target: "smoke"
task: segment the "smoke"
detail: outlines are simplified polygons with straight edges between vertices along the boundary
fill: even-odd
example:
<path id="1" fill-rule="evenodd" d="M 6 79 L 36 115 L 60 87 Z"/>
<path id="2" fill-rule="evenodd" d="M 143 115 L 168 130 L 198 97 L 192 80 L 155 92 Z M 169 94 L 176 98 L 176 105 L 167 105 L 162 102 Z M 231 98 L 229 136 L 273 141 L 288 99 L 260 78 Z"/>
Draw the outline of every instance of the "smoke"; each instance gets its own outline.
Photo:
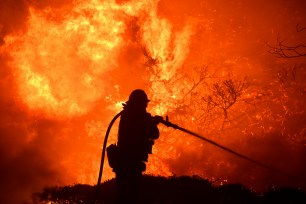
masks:
<path id="1" fill-rule="evenodd" d="M 16 103 L 14 99 L 14 92 L 12 92 L 14 85 L 11 83 L 12 77 L 9 69 L 4 62 L 4 58 L 1 57 L 1 103 L 1 126 L 0 130 L 1 138 L 0 142 L 1 152 L 1 157 L 0 161 L 1 165 L 0 176 L 2 181 L 0 186 L 1 196 L 1 202 L 6 203 L 20 203 L 26 199 L 28 199 L 32 192 L 40 189 L 43 185 L 55 183 L 54 181 L 59 180 L 57 170 L 49 164 L 54 160 L 50 155 L 45 152 L 53 146 L 48 142 L 53 141 L 53 134 L 46 134 L 48 129 L 54 127 L 54 124 L 46 122 L 47 124 L 38 126 L 34 128 L 33 125 L 35 119 L 23 111 Z M 44 137 L 37 137 L 38 131 L 42 131 Z M 54 156 L 57 156 L 55 151 Z"/>
<path id="2" fill-rule="evenodd" d="M 174 4 L 169 0 L 153 1 L 120 0 L 93 1 L 61 1 L 8 0 L 0 2 L 0 103 L 1 107 L 0 126 L 1 202 L 16 204 L 31 200 L 31 193 L 41 191 L 42 187 L 78 183 L 95 183 L 98 172 L 103 134 L 112 116 L 121 109 L 120 102 L 125 101 L 132 89 L 145 88 L 152 100 L 149 109 L 154 114 L 167 114 L 178 124 L 200 132 L 223 144 L 260 161 L 292 174 L 303 175 L 305 169 L 305 141 L 305 111 L 300 109 L 305 105 L 304 87 L 305 63 L 304 58 L 286 60 L 277 58 L 268 53 L 266 43 L 275 43 L 277 37 L 289 44 L 304 43 L 304 34 L 296 31 L 296 25 L 306 26 L 304 1 L 283 1 L 279 0 L 250 2 L 242 1 L 217 1 L 179 0 Z M 233 182 L 240 182 L 254 188 L 262 189 L 267 185 L 299 185 L 289 179 L 252 165 L 224 152 L 181 133 L 163 130 L 148 164 L 148 173 L 167 175 L 186 175 L 196 174 L 209 178 L 221 178 Z M 238 79 L 248 76 L 250 86 L 245 101 L 250 102 L 251 95 L 255 105 L 247 105 L 242 101 L 232 107 L 229 113 L 231 123 L 227 122 L 223 131 L 219 128 L 223 118 L 220 109 L 210 113 L 217 116 L 208 120 L 195 120 L 201 113 L 202 101 L 191 99 L 204 97 L 212 84 L 225 78 L 230 74 Z M 279 70 L 297 65 L 298 74 L 287 91 L 276 85 L 277 76 L 286 76 Z M 203 64 L 208 67 L 208 76 L 200 87 L 192 88 L 201 76 L 198 72 Z M 105 176 L 110 179 L 113 174 L 107 166 Z M 109 142 L 115 141 L 117 135 L 113 134 Z"/>
<path id="3" fill-rule="evenodd" d="M 24 2 L 23 0 L 17 0 L 13 1 L 1 1 L 0 4 L 1 11 L 0 18 L 0 45 L 4 44 L 3 40 L 4 36 L 5 36 L 10 33 L 20 29 L 25 26 L 25 20 L 24 20 L 27 16 L 28 12 L 27 7 Z M 7 20 L 10 19 L 9 21 Z"/>
<path id="4" fill-rule="evenodd" d="M 305 6 L 305 2 L 299 1 L 290 2 L 280 1 L 258 1 L 254 2 L 236 1 L 227 2 L 223 1 L 208 1 L 199 3 L 195 1 L 188 1 L 189 6 L 183 1 L 178 1 L 174 6 L 166 1 L 160 1 L 160 14 L 176 23 L 186 16 L 196 15 L 199 22 L 189 48 L 190 52 L 180 73 L 188 76 L 184 78 L 177 73 L 177 77 L 165 85 L 158 80 L 155 84 L 155 91 L 159 92 L 157 99 L 163 102 L 162 107 L 173 100 L 180 101 L 183 105 L 174 105 L 167 110 L 171 120 L 182 126 L 199 133 L 222 144 L 272 167 L 291 175 L 291 177 L 281 175 L 270 169 L 261 168 L 255 164 L 243 160 L 215 147 L 193 139 L 189 136 L 174 131 L 159 140 L 156 149 L 170 148 L 165 154 L 170 155 L 165 160 L 169 171 L 176 175 L 197 174 L 204 177 L 225 180 L 229 182 L 239 182 L 260 191 L 271 185 L 305 187 L 305 178 L 302 172 L 305 171 L 305 111 L 299 108 L 305 106 L 305 92 L 305 84 L 302 79 L 305 75 L 305 58 L 285 59 L 269 54 L 267 44 L 276 44 L 278 39 L 288 45 L 294 45 L 305 44 L 305 33 L 299 33 L 296 29 L 297 25 L 305 25 L 305 15 L 300 6 Z M 224 121 L 224 114 L 221 108 L 207 111 L 210 107 L 205 105 L 205 101 L 200 99 L 207 97 L 211 84 L 217 83 L 222 84 L 222 80 L 231 77 L 238 80 L 246 76 L 248 87 L 245 96 L 229 109 L 230 118 Z M 193 72 L 204 62 L 207 66 L 208 75 L 203 74 L 205 82 L 201 86 L 199 73 L 196 78 Z M 191 88 L 182 88 L 181 84 L 191 84 Z M 218 80 L 210 80 L 214 73 Z M 181 77 L 180 83 L 174 83 Z M 192 89 L 192 95 L 186 94 Z M 166 103 L 162 97 L 167 97 Z M 172 148 L 174 143 L 177 148 Z M 177 84 L 171 87 L 171 83 Z M 294 179 L 295 176 L 302 179 Z"/>
<path id="5" fill-rule="evenodd" d="M 220 149 L 215 146 L 203 142 L 198 139 L 197 143 L 202 143 L 202 147 L 192 143 L 194 148 L 190 149 L 189 145 L 182 146 L 179 157 L 175 160 L 169 159 L 170 169 L 173 169 L 176 175 L 185 175 L 191 173 L 200 175 L 215 182 L 216 185 L 227 182 L 232 183 L 239 183 L 244 185 L 259 192 L 263 192 L 272 186 L 276 187 L 287 186 L 299 188 L 305 188 L 305 179 L 304 172 L 306 167 L 303 163 L 305 154 L 305 148 L 301 145 L 293 145 L 289 142 L 281 138 L 281 134 L 278 132 L 263 134 L 261 138 L 253 137 L 246 138 L 243 142 L 234 142 L 234 144 L 227 144 L 225 146 L 267 166 L 259 165 Z M 224 144 L 224 141 L 218 141 L 219 144 Z M 239 147 L 235 146 L 238 144 L 242 145 Z M 192 138 L 188 139 L 193 142 Z"/>
<path id="6" fill-rule="evenodd" d="M 65 183 L 64 181 L 71 180 L 71 175 L 62 176 L 66 168 L 61 163 L 61 158 L 65 156 L 66 141 L 59 141 L 65 124 L 61 121 L 46 119 L 34 113 L 29 112 L 21 102 L 16 85 L 15 70 L 10 66 L 11 60 L 7 53 L 1 51 L 0 64 L 1 68 L 0 81 L 0 95 L 1 113 L 0 118 L 1 122 L 0 131 L 1 136 L 0 141 L 1 156 L 0 161 L 1 166 L 0 175 L 1 182 L 0 187 L 0 197 L 1 203 L 14 203 L 19 204 L 25 202 L 30 202 L 32 193 L 41 191 L 43 187 L 57 185 Z M 0 44 L 4 45 L 4 39 L 7 35 L 26 32 L 28 19 L 30 2 L 21 0 L 7 1 L 0 1 Z M 38 6 L 44 7 L 47 6 L 53 6 L 44 1 L 48 4 Z"/>

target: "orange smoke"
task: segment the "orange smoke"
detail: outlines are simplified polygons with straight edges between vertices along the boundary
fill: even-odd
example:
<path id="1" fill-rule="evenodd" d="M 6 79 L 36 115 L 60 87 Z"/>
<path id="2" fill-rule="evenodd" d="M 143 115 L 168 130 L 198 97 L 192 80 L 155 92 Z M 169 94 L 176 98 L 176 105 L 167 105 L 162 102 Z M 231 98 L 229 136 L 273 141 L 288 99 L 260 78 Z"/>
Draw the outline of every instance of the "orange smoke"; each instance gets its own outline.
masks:
<path id="1" fill-rule="evenodd" d="M 296 23 L 305 27 L 305 15 L 301 10 L 303 1 L 267 1 L 248 2 L 238 1 L 225 2 L 189 0 L 179 0 L 174 3 L 167 0 L 137 0 L 123 1 L 107 0 L 47 1 L 43 3 L 17 0 L 10 3 L 1 3 L 1 11 L 16 7 L 21 12 L 2 14 L 0 28 L 2 45 L 0 49 L 3 74 L 1 81 L 1 104 L 3 109 L 1 133 L 5 135 L 1 142 L 5 157 L 1 163 L 6 164 L 8 173 L 12 168 L 11 179 L 6 179 L 3 186 L 12 185 L 11 191 L 23 199 L 47 185 L 65 185 L 75 183 L 95 184 L 97 179 L 103 139 L 107 126 L 114 115 L 123 108 L 121 103 L 127 100 L 129 93 L 136 88 L 144 88 L 151 99 L 148 109 L 153 115 L 169 115 L 171 121 L 272 166 L 302 177 L 306 168 L 303 159 L 306 154 L 305 145 L 305 87 L 305 58 L 288 60 L 276 57 L 268 53 L 267 42 L 274 43 L 278 36 L 288 37 L 288 44 L 304 43 L 303 33 L 295 32 Z M 301 185 L 297 182 L 260 168 L 185 134 L 160 125 L 161 135 L 149 159 L 146 173 L 164 176 L 197 174 L 208 179 L 242 183 L 260 191 L 268 185 Z M 106 164 L 103 181 L 115 176 Z M 116 142 L 116 125 L 112 131 L 109 143 Z M 11 30 L 5 20 L 10 17 L 17 28 Z M 23 192 L 18 186 L 26 187 L 29 191 Z M 18 201 L 2 198 L 9 203 Z M 20 171 L 20 166 L 25 167 L 25 171 Z M 18 185 L 20 178 L 22 185 Z"/>

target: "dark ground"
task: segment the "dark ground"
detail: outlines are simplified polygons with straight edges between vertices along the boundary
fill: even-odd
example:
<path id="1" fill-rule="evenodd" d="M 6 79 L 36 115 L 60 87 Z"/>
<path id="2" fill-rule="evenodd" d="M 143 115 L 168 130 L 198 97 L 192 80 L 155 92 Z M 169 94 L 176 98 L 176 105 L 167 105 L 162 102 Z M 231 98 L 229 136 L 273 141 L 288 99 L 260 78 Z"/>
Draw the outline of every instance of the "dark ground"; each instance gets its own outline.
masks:
<path id="1" fill-rule="evenodd" d="M 260 194 L 253 191 L 240 184 L 227 184 L 220 186 L 215 186 L 207 180 L 196 176 L 191 177 L 187 176 L 165 178 L 146 175 L 143 180 L 143 184 L 141 189 L 141 193 L 146 201 L 147 204 L 192 204 L 196 203 L 215 204 L 306 204 L 306 192 L 304 189 L 290 188 L 271 188 L 265 192 Z M 74 185 L 70 186 L 46 188 L 43 192 L 34 194 L 34 203 L 74 204 L 92 204 L 95 190 L 97 189 L 96 186 L 84 185 Z M 116 195 L 116 189 L 115 180 L 113 179 L 102 183 L 96 203 L 110 204 L 114 202 Z"/>

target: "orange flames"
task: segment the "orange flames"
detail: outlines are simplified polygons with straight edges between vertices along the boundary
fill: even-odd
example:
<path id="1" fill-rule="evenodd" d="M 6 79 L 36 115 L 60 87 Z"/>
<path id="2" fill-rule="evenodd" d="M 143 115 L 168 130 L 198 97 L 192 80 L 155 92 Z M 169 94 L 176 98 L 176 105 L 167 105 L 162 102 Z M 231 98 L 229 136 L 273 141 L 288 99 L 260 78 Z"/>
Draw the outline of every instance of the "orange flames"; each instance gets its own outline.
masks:
<path id="1" fill-rule="evenodd" d="M 175 32 L 167 19 L 159 17 L 156 9 L 158 1 L 135 1 L 120 5 L 112 1 L 91 1 L 83 2 L 75 2 L 73 9 L 68 11 L 64 8 L 59 10 L 50 9 L 38 10 L 31 8 L 27 32 L 21 35 L 9 36 L 5 39 L 6 43 L 12 47 L 13 66 L 17 69 L 16 74 L 19 91 L 22 99 L 31 110 L 40 110 L 50 116 L 69 117 L 86 114 L 92 107 L 94 103 L 104 96 L 102 91 L 106 88 L 103 81 L 108 71 L 119 66 L 117 60 L 120 49 L 124 46 L 124 34 L 127 22 L 132 17 L 140 18 L 139 24 L 140 45 L 144 47 L 149 57 L 158 63 L 155 71 L 160 73 L 159 78 L 168 80 L 174 75 L 177 68 L 182 66 L 188 52 L 188 46 L 192 32 L 192 26 L 186 25 L 181 31 Z M 63 18 L 57 19 L 59 14 L 65 14 Z"/>
<path id="2" fill-rule="evenodd" d="M 104 99 L 111 100 L 116 103 L 120 102 L 105 96 L 108 85 L 109 71 L 122 66 L 117 62 L 120 52 L 131 39 L 125 39 L 125 34 L 127 30 L 127 25 L 132 18 L 138 18 L 139 31 L 132 36 L 137 39 L 140 48 L 144 49 L 149 60 L 155 61 L 154 70 L 160 80 L 169 80 L 183 64 L 188 52 L 193 25 L 187 24 L 179 31 L 175 31 L 171 22 L 157 14 L 157 7 L 158 1 L 132 1 L 120 5 L 113 1 L 105 1 L 94 0 L 90 1 L 76 1 L 73 8 L 50 9 L 38 10 L 30 7 L 30 12 L 27 31 L 21 34 L 11 35 L 5 38 L 5 42 L 11 54 L 12 60 L 11 66 L 14 67 L 17 87 L 21 102 L 25 104 L 31 112 L 37 112 L 49 118 L 60 119 L 70 118 L 87 115 L 95 108 L 95 104 Z M 102 131 L 101 122 L 94 122 L 86 121 L 86 126 L 89 137 L 96 132 L 97 146 L 101 141 Z M 155 109 L 156 113 L 163 114 L 167 112 L 167 107 L 172 105 L 167 102 L 166 106 Z M 165 167 L 161 165 L 150 168 L 156 173 Z M 158 84 L 152 86 L 157 92 L 164 91 Z M 91 180 L 76 179 L 76 182 L 87 182 L 92 183 L 97 179 Z M 96 174 L 99 165 L 95 164 L 91 174 Z M 168 170 L 161 170 L 162 174 L 169 174 Z M 155 76 L 150 76 L 152 82 Z M 77 177 L 84 178 L 83 174 Z M 118 110 L 114 105 L 113 110 Z M 86 163 L 91 161 L 82 161 Z"/>
<path id="3" fill-rule="evenodd" d="M 57 160 L 51 159 L 52 164 L 58 162 L 65 172 L 59 174 L 64 178 L 61 182 L 66 184 L 77 183 L 95 184 L 97 179 L 103 139 L 108 124 L 114 115 L 122 109 L 122 104 L 134 88 L 142 88 L 146 90 L 151 100 L 148 109 L 153 115 L 169 115 L 171 121 L 193 131 L 198 132 L 225 145 L 282 169 L 298 174 L 305 168 L 299 159 L 305 152 L 305 110 L 303 110 L 305 100 L 305 85 L 303 81 L 305 61 L 299 59 L 289 62 L 284 59 L 276 59 L 267 52 L 266 41 L 276 39 L 275 29 L 283 30 L 284 35 L 291 33 L 282 27 L 270 28 L 280 21 L 270 13 L 269 6 L 261 15 L 242 4 L 217 5 L 212 2 L 178 1 L 176 5 L 167 1 L 155 0 L 136 0 L 126 1 L 104 0 L 77 0 L 69 5 L 41 9 L 34 6 L 30 7 L 25 30 L 7 35 L 1 48 L 1 53 L 8 53 L 16 92 L 14 96 L 19 106 L 35 120 L 54 121 L 56 128 L 46 133 L 54 135 L 54 145 L 60 145 L 52 148 L 58 156 Z M 270 173 L 239 160 L 218 149 L 189 136 L 160 125 L 161 136 L 154 146 L 154 154 L 150 156 L 146 173 L 164 176 L 194 174 L 209 178 L 241 182 L 254 187 L 261 187 L 267 185 L 266 178 Z M 289 154 L 297 156 L 292 162 L 293 169 L 287 169 L 286 164 L 276 162 L 279 155 L 273 153 L 266 157 L 270 147 L 276 140 L 279 146 L 275 150 L 285 149 L 278 139 L 283 137 L 289 147 L 280 156 Z M 45 135 L 34 128 L 28 142 Z M 114 176 L 110 169 L 106 164 L 103 181 Z M 113 128 L 109 143 L 116 142 L 116 127 Z M 265 12 L 272 17 L 269 22 L 263 22 Z M 286 183 L 286 179 L 275 176 L 274 180 Z M 297 37 L 289 42 L 300 42 L 304 38 Z M 250 172 L 250 174 L 241 176 L 241 172 Z M 262 25 L 266 30 L 260 30 Z M 298 145 L 304 145 L 304 149 Z"/>

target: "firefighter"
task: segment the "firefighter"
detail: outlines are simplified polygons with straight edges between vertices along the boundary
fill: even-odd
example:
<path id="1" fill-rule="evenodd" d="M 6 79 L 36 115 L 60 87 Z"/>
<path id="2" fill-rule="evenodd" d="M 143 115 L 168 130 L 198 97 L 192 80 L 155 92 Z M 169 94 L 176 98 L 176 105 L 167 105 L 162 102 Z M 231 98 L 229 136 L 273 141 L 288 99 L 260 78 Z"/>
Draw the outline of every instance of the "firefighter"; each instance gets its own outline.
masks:
<path id="1" fill-rule="evenodd" d="M 118 199 L 119 203 L 143 203 L 140 199 L 139 192 L 142 174 L 146 168 L 146 163 L 148 160 L 148 155 L 152 153 L 152 147 L 154 144 L 154 140 L 159 139 L 159 131 L 157 125 L 162 119 L 161 115 L 153 117 L 146 110 L 149 101 L 146 93 L 140 89 L 135 89 L 130 95 L 128 101 L 124 104 L 122 113 L 120 118 L 118 134 L 118 141 L 117 143 L 119 155 L 119 160 L 116 166 L 113 170 L 116 175 L 116 181 L 118 185 L 118 193 L 119 191 Z"/>

